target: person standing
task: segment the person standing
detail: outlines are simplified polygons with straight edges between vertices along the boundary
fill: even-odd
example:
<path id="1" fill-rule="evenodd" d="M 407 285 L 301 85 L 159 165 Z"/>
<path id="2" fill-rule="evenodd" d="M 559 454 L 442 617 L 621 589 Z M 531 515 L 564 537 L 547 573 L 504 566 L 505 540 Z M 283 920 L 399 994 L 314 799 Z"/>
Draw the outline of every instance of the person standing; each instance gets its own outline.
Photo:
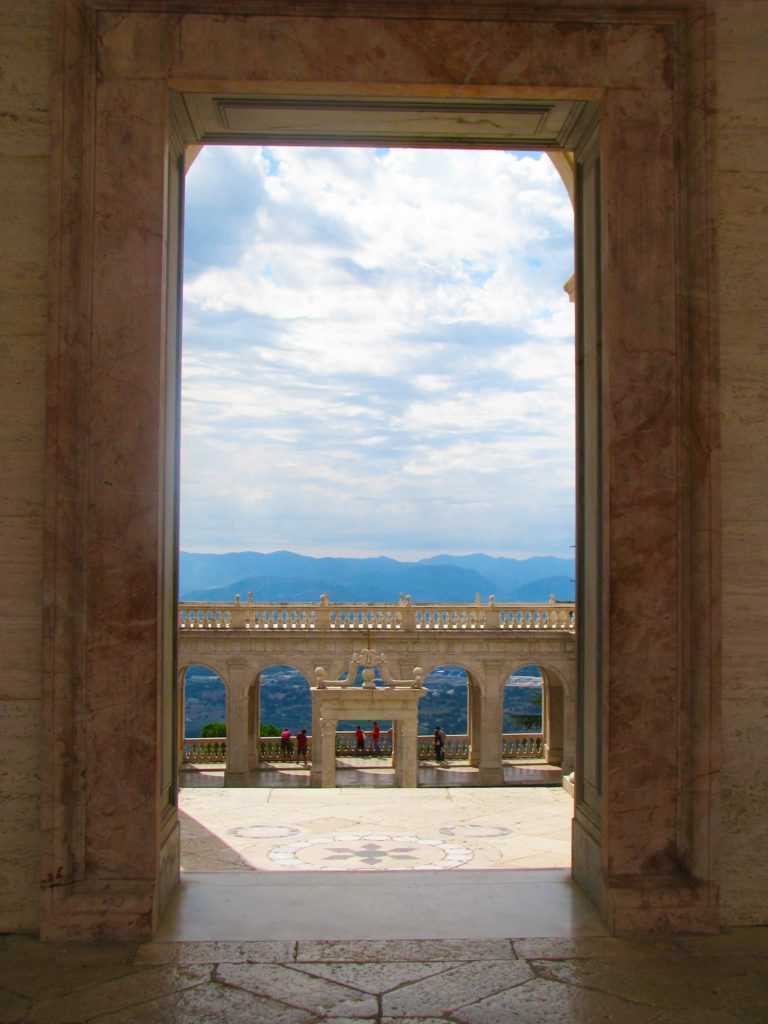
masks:
<path id="1" fill-rule="evenodd" d="M 371 732 L 372 752 L 377 755 L 381 755 L 380 740 L 380 728 L 377 722 L 374 721 Z"/>
<path id="2" fill-rule="evenodd" d="M 286 759 L 290 758 L 292 754 L 291 734 L 290 729 L 284 728 L 281 733 L 280 738 L 280 747 L 281 755 Z"/>
<path id="3" fill-rule="evenodd" d="M 365 738 L 364 733 L 360 725 L 358 724 L 355 732 L 356 748 L 356 753 L 363 755 L 365 754 Z"/>
<path id="4" fill-rule="evenodd" d="M 434 742 L 435 758 L 437 762 L 442 762 L 444 759 L 445 735 L 439 725 L 437 725 L 434 732 Z"/>
<path id="5" fill-rule="evenodd" d="M 301 759 L 303 759 L 304 767 L 308 766 L 308 738 L 306 728 L 304 728 L 297 734 L 296 741 L 296 763 L 298 764 Z"/>

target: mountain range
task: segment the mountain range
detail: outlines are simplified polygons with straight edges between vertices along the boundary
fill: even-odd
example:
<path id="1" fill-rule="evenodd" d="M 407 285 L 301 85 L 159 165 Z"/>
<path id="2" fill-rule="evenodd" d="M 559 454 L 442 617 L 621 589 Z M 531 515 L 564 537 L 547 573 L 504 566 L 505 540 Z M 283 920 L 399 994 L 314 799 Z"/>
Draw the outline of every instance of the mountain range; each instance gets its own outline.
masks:
<path id="1" fill-rule="evenodd" d="M 575 560 L 546 556 L 517 559 L 475 554 L 458 556 L 440 555 L 412 562 L 401 561 L 386 557 L 362 558 L 317 558 L 286 551 L 268 553 L 234 552 L 223 554 L 182 552 L 180 556 L 179 575 L 180 600 L 207 601 L 232 601 L 237 593 L 243 600 L 252 592 L 255 600 L 276 602 L 317 601 L 322 593 L 327 593 L 331 601 L 364 602 L 396 602 L 401 594 L 409 594 L 414 602 L 473 602 L 478 592 L 484 602 L 492 594 L 498 602 L 547 602 L 552 593 L 559 601 L 573 601 L 575 596 Z"/>

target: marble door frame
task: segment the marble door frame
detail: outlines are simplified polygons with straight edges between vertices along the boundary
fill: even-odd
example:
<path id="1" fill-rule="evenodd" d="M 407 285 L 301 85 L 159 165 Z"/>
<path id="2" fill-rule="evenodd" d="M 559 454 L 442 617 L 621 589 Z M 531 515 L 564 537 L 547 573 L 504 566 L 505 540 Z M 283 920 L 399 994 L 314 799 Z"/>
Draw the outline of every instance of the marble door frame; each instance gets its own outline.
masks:
<path id="1" fill-rule="evenodd" d="M 578 684 L 590 720 L 582 730 L 574 836 L 574 873 L 614 931 L 699 931 L 717 928 L 719 685 L 714 648 L 717 583 L 715 502 L 711 229 L 708 217 L 706 26 L 695 4 L 627 11 L 599 4 L 518 7 L 502 0 L 349 2 L 339 18 L 336 0 L 316 0 L 299 16 L 289 0 L 61 0 L 56 4 L 52 186 L 51 323 L 48 372 L 46 540 L 42 934 L 44 938 L 149 938 L 178 879 L 174 690 L 177 377 L 177 242 L 184 145 L 195 142 L 170 100 L 180 94 L 400 96 L 412 99 L 558 98 L 591 101 L 598 107 L 599 190 L 590 216 L 600 242 L 582 255 L 581 318 L 588 307 L 598 370 L 582 396 L 582 408 L 599 411 L 600 429 L 585 449 L 580 465 L 599 515 L 580 526 L 591 542 L 593 573 L 583 594 L 591 609 L 590 659 Z"/>

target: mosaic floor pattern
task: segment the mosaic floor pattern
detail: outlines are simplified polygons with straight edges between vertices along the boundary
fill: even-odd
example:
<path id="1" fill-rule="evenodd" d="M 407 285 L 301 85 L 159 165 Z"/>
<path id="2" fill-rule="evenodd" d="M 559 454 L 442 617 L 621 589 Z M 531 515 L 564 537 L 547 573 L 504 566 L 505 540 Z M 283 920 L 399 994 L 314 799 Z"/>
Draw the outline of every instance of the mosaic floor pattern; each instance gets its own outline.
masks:
<path id="1" fill-rule="evenodd" d="M 572 800 L 560 787 L 538 787 L 517 789 L 423 789 L 413 790 L 340 788 L 332 790 L 254 789 L 181 789 L 180 797 L 182 824 L 182 869 L 189 872 L 234 871 L 311 871 L 456 870 L 506 868 L 563 869 L 570 865 Z"/>

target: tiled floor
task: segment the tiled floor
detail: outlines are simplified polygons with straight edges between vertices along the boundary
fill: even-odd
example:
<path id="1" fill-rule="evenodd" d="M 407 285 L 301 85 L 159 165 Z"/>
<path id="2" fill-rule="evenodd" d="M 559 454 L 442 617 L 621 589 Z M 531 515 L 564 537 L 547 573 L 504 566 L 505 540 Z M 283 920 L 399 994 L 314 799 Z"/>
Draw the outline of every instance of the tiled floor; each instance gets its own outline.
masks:
<path id="1" fill-rule="evenodd" d="M 229 871 L 292 871 L 473 870 L 495 868 L 568 869 L 570 862 L 572 800 L 561 787 L 531 787 L 497 788 L 441 788 L 409 790 L 382 788 L 295 789 L 291 788 L 226 789 L 192 788 L 180 791 L 182 827 L 182 868 L 190 872 Z"/>
<path id="2" fill-rule="evenodd" d="M 736 930 L 720 936 L 627 941 L 612 938 L 407 941 L 299 941 L 150 943 L 146 945 L 46 946 L 24 937 L 0 938 L 0 1021 L 12 1024 L 292 1024 L 636 1024 L 764 1024 L 768 1019 L 768 928 Z"/>
<path id="3" fill-rule="evenodd" d="M 572 800 L 561 787 L 431 788 L 412 790 L 385 788 L 292 789 L 184 789 L 180 795 L 183 882 L 162 924 L 160 935 L 170 940 L 294 938 L 298 921 L 304 938 L 363 939 L 372 936 L 389 939 L 458 938 L 504 938 L 511 934 L 543 936 L 599 935 L 606 933 L 593 908 L 569 879 Z"/>
<path id="4" fill-rule="evenodd" d="M 611 937 L 563 867 L 542 867 L 546 858 L 561 858 L 571 803 L 561 789 L 397 790 L 376 788 L 323 791 L 299 789 L 230 790 L 202 788 L 183 791 L 184 856 L 188 869 L 154 942 L 142 945 L 42 945 L 30 937 L 0 937 L 0 1024 L 441 1024 L 768 1024 L 768 928 L 735 929 L 718 936 L 624 940 Z"/>

